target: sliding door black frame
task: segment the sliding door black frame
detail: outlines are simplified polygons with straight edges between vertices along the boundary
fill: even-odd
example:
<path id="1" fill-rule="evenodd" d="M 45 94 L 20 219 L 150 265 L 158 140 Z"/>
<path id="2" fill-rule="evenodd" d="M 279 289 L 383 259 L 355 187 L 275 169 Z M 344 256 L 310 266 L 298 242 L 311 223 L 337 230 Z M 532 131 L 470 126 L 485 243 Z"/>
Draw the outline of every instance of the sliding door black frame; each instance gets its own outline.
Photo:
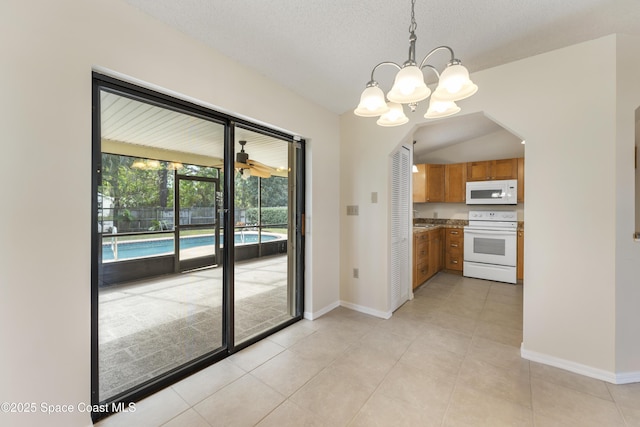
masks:
<path id="1" fill-rule="evenodd" d="M 93 72 L 92 79 L 92 160 L 91 183 L 92 187 L 91 202 L 91 396 L 91 405 L 102 410 L 92 413 L 93 422 L 97 420 L 176 382 L 302 319 L 304 298 L 304 190 L 305 186 L 304 141 L 286 133 L 224 113 L 220 112 L 146 88 Z M 100 91 L 107 91 L 136 100 L 225 125 L 223 193 L 223 225 L 226 230 L 234 230 L 234 161 L 235 156 L 234 139 L 234 128 L 238 126 L 289 141 L 298 147 L 296 177 L 298 189 L 296 193 L 297 207 L 295 218 L 297 232 L 295 237 L 297 245 L 296 261 L 297 311 L 292 319 L 235 346 L 233 321 L 234 317 L 234 250 L 233 239 L 225 239 L 222 247 L 223 277 L 223 339 L 221 348 L 171 370 L 130 390 L 101 401 L 99 394 L 98 295 L 101 263 L 100 235 L 96 226 L 98 222 L 98 190 L 101 183 L 101 116 Z"/>

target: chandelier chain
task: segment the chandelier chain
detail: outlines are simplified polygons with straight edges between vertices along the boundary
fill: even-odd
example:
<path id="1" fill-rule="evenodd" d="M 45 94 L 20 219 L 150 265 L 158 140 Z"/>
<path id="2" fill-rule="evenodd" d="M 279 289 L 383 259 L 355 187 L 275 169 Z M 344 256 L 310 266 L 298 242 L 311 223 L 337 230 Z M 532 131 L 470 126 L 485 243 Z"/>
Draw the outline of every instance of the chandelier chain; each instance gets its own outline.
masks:
<path id="1" fill-rule="evenodd" d="M 409 28 L 409 32 L 412 33 L 414 33 L 417 27 L 417 24 L 415 18 L 415 11 L 414 13 L 415 1 L 417 0 L 412 0 L 411 5 L 411 23 Z"/>

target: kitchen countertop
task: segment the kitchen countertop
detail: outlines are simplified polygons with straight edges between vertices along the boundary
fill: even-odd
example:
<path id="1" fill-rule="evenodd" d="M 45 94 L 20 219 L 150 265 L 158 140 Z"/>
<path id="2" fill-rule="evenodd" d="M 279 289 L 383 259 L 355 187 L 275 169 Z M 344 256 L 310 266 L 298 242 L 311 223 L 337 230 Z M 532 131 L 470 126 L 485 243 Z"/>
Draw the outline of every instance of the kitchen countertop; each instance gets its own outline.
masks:
<path id="1" fill-rule="evenodd" d="M 468 225 L 468 220 L 448 219 L 415 218 L 413 226 L 413 233 L 419 233 L 425 231 L 441 228 L 458 228 L 462 229 L 464 226 Z M 524 231 L 524 221 L 518 221 L 517 231 Z"/>
<path id="2" fill-rule="evenodd" d="M 468 225 L 468 220 L 444 219 L 432 219 L 416 218 L 414 220 L 413 233 L 419 233 L 425 231 L 442 228 L 462 228 L 466 225 Z"/>

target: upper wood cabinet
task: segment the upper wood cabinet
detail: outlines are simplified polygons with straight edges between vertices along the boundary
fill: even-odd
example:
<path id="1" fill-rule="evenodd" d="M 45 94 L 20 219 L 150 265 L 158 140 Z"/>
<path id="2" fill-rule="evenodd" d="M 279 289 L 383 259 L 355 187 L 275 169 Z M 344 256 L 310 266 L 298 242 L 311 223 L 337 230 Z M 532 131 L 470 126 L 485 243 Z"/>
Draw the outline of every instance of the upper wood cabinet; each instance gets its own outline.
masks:
<path id="1" fill-rule="evenodd" d="M 524 158 L 506 159 L 450 164 L 416 164 L 418 171 L 413 173 L 413 203 L 437 202 L 466 203 L 466 182 L 471 181 L 518 179 L 518 192 L 517 201 L 520 203 L 524 202 Z"/>
<path id="2" fill-rule="evenodd" d="M 445 176 L 444 180 L 445 184 L 445 202 L 456 202 L 463 203 L 466 199 L 467 163 L 459 163 L 457 164 L 445 164 Z"/>
<path id="3" fill-rule="evenodd" d="M 417 172 L 413 172 L 412 176 L 413 182 L 413 203 L 422 203 L 426 202 L 426 164 L 416 164 Z"/>
<path id="4" fill-rule="evenodd" d="M 517 157 L 512 159 L 507 159 L 483 161 L 471 162 L 467 162 L 467 181 L 503 180 L 508 179 L 517 179 L 518 175 L 518 161 Z"/>
<path id="5" fill-rule="evenodd" d="M 416 164 L 418 171 L 413 173 L 413 203 L 436 202 L 445 202 L 445 165 L 429 164 Z"/>
<path id="6" fill-rule="evenodd" d="M 445 202 L 445 165 L 426 164 L 426 189 L 427 187 L 426 198 L 427 202 Z"/>

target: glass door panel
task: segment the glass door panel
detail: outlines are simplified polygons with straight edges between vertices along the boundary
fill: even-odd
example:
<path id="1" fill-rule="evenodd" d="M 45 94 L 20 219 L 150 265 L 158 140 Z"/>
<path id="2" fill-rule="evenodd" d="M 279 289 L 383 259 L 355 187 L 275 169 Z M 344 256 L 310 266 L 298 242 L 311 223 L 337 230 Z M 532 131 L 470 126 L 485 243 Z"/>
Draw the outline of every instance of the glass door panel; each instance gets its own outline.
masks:
<path id="1" fill-rule="evenodd" d="M 224 333 L 223 284 L 222 268 L 218 266 L 219 240 L 218 201 L 221 196 L 219 185 L 219 170 L 223 166 L 225 126 L 156 99 L 151 100 L 110 87 L 98 89 L 100 137 L 93 147 L 99 147 L 100 160 L 95 169 L 99 173 L 96 189 L 98 203 L 96 248 L 97 280 L 93 314 L 97 324 L 95 336 L 97 353 L 94 362 L 93 404 L 117 401 L 152 386 L 154 382 L 205 357 L 220 357 L 227 344 Z"/>
<path id="2" fill-rule="evenodd" d="M 234 290 L 234 338 L 237 345 L 290 320 L 297 315 L 295 300 L 296 279 L 290 273 L 290 265 L 295 259 L 295 251 L 290 251 L 289 227 L 295 218 L 290 207 L 290 191 L 292 186 L 289 152 L 292 142 L 276 138 L 236 126 L 236 159 L 235 189 Z"/>

